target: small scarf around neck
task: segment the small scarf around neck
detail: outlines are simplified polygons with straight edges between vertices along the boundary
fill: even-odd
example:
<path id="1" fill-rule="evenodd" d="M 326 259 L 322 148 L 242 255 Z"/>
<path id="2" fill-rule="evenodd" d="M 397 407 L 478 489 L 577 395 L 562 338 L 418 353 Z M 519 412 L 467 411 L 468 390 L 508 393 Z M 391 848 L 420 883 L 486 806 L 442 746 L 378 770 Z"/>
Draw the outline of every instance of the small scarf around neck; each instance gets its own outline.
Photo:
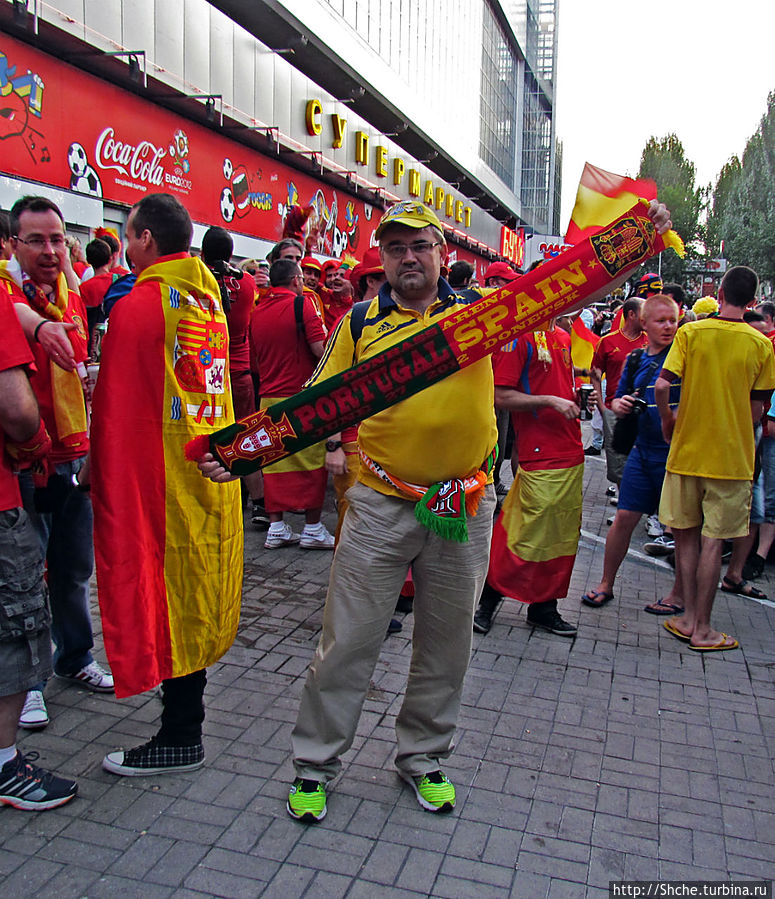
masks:
<path id="1" fill-rule="evenodd" d="M 86 438 L 88 429 L 85 403 L 82 381 L 76 370 L 67 372 L 49 359 L 51 392 L 58 441 L 70 448 L 78 447 Z M 21 291 L 32 309 L 47 320 L 59 322 L 65 321 L 68 312 L 69 292 L 64 274 L 59 274 L 56 287 L 50 298 L 20 268 L 14 257 L 10 262 L 0 267 L 0 278 L 13 285 L 10 291 L 12 295 Z"/>

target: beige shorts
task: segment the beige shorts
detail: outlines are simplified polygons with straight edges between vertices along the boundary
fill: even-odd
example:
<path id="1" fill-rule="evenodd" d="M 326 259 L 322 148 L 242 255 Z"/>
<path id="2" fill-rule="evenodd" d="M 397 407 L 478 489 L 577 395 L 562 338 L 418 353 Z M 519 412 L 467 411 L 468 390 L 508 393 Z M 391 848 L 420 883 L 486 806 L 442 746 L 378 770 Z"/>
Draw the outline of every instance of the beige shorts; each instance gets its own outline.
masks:
<path id="1" fill-rule="evenodd" d="M 716 539 L 730 539 L 746 535 L 749 530 L 749 522 L 752 486 L 751 481 L 718 479 L 677 474 L 667 471 L 664 479 L 659 510 L 659 519 L 666 526 L 681 529 L 700 527 L 703 536 Z"/>

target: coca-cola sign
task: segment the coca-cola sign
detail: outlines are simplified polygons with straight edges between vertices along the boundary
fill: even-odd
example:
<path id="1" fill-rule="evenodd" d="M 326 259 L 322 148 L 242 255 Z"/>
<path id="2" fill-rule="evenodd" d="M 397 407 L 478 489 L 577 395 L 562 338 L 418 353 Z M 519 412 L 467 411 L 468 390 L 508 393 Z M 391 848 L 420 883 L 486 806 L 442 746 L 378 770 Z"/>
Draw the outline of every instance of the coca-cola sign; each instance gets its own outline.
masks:
<path id="1" fill-rule="evenodd" d="M 114 169 L 129 177 L 140 180 L 155 186 L 162 186 L 164 170 L 160 163 L 167 153 L 166 148 L 155 146 L 151 141 L 143 140 L 136 145 L 116 139 L 114 127 L 107 127 L 102 131 L 97 140 L 95 150 L 97 166 L 102 169 Z"/>

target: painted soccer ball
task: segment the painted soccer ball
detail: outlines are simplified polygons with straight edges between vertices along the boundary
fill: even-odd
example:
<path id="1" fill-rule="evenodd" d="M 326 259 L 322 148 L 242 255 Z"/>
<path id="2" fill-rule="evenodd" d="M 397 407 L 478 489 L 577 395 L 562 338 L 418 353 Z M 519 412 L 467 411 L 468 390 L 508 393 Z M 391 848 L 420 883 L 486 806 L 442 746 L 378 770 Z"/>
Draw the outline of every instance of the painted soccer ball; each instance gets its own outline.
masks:
<path id="1" fill-rule="evenodd" d="M 235 211 L 235 207 L 231 190 L 229 187 L 223 189 L 220 199 L 220 209 L 222 217 L 226 222 L 231 222 L 234 216 Z"/>
<path id="2" fill-rule="evenodd" d="M 223 159 L 223 173 L 224 177 L 227 181 L 230 180 L 233 172 L 233 166 L 231 161 L 228 157 Z"/>
<path id="3" fill-rule="evenodd" d="M 178 156 L 183 159 L 189 155 L 189 145 L 188 138 L 185 132 L 179 129 L 174 136 L 174 141 Z"/>
<path id="4" fill-rule="evenodd" d="M 74 142 L 69 146 L 67 157 L 69 167 L 74 176 L 79 176 L 84 175 L 89 165 L 86 151 L 80 143 Z"/>
<path id="5" fill-rule="evenodd" d="M 87 165 L 85 171 L 81 175 L 73 174 L 71 181 L 71 190 L 99 198 L 103 197 L 101 182 L 98 174 L 92 166 Z"/>

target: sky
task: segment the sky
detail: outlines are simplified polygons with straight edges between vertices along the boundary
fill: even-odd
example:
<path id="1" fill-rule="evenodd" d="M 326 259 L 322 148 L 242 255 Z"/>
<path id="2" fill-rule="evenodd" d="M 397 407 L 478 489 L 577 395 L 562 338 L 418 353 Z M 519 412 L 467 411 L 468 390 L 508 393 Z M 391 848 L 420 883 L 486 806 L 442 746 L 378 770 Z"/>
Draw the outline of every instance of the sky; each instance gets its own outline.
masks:
<path id="1" fill-rule="evenodd" d="M 637 175 L 641 153 L 649 137 L 675 133 L 683 144 L 687 158 L 696 165 L 698 185 L 714 184 L 722 166 L 734 154 L 741 155 L 765 111 L 767 94 L 775 89 L 775 0 L 627 0 L 560 0 L 556 94 L 556 132 L 563 145 L 563 172 L 561 229 L 564 234 L 570 217 L 579 180 L 585 161 L 617 174 Z"/>

